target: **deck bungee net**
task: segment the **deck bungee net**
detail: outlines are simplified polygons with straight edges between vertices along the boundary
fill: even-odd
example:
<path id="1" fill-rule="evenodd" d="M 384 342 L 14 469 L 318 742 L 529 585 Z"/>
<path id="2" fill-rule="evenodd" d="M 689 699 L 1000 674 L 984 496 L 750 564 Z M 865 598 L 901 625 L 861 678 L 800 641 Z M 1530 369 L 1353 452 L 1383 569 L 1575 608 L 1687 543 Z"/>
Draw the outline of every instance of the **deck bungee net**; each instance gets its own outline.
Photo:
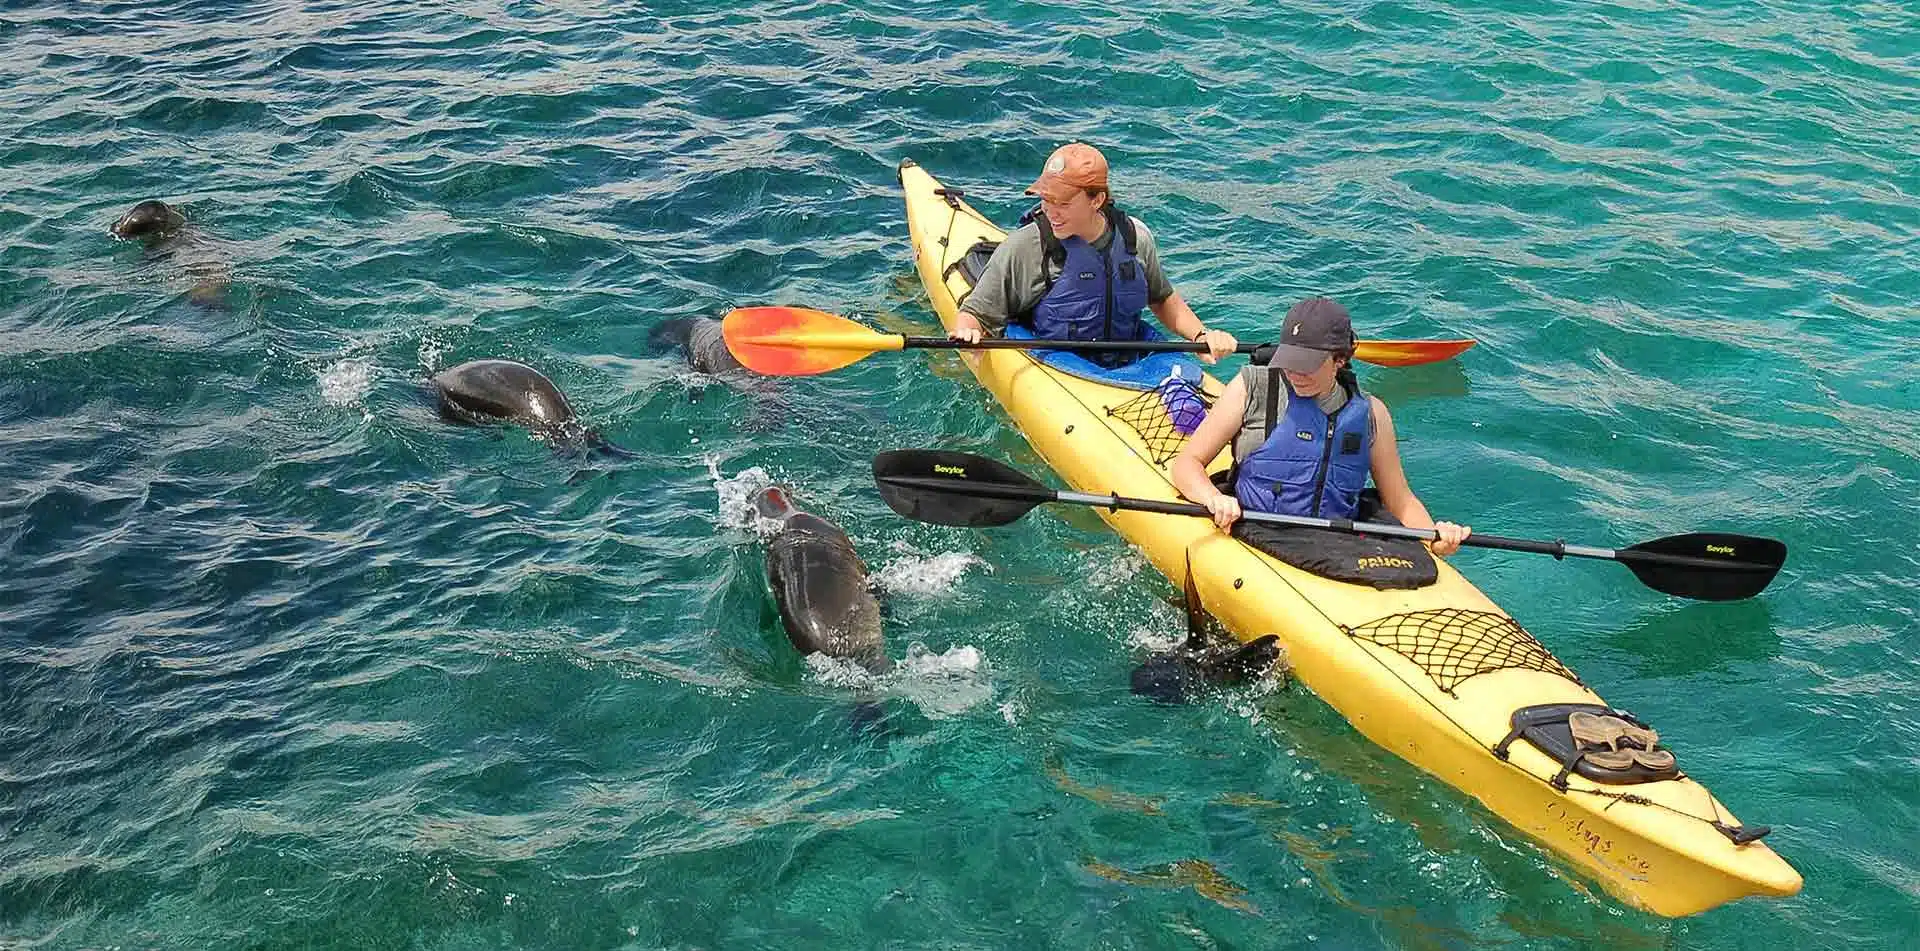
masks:
<path id="1" fill-rule="evenodd" d="M 1344 630 L 1349 636 L 1367 640 L 1400 654 L 1422 669 L 1440 689 L 1457 698 L 1454 687 L 1473 676 L 1505 670 L 1530 670 L 1559 676 L 1584 686 L 1577 676 L 1551 655 L 1543 645 L 1513 619 L 1501 613 L 1453 608 L 1442 608 L 1385 616 Z"/>
<path id="2" fill-rule="evenodd" d="M 1206 415 L 1213 402 L 1202 390 L 1184 378 L 1175 377 L 1166 380 L 1115 406 L 1106 408 L 1107 414 L 1125 423 L 1140 436 L 1154 465 L 1163 465 L 1176 456 Z"/>

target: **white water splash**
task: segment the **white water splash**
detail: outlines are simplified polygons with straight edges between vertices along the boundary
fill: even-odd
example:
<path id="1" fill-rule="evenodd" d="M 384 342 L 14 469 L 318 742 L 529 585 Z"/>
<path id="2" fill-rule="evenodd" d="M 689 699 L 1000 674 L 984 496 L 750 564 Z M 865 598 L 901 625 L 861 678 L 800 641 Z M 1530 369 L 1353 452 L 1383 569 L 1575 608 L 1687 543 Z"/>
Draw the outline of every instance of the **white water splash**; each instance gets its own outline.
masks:
<path id="1" fill-rule="evenodd" d="M 827 686 L 897 698 L 914 704 L 930 720 L 955 716 L 992 699 L 993 691 L 987 661 L 979 649 L 970 645 L 956 646 L 937 654 L 917 641 L 909 646 L 905 657 L 886 673 L 874 674 L 851 661 L 817 654 L 808 655 L 804 660 L 817 682 Z"/>
<path id="2" fill-rule="evenodd" d="M 774 484 L 772 477 L 761 467 L 749 468 L 730 478 L 722 476 L 716 461 L 710 457 L 707 462 L 710 477 L 715 486 L 719 519 L 722 526 L 749 531 L 763 538 L 771 535 L 777 528 L 777 523 L 760 517 L 754 507 L 753 499 L 756 494 Z"/>
<path id="3" fill-rule="evenodd" d="M 363 358 L 348 358 L 339 361 L 318 374 L 319 387 L 324 401 L 330 405 L 339 406 L 356 406 L 372 389 L 374 368 L 371 361 Z"/>
<path id="4" fill-rule="evenodd" d="M 698 393 L 703 391 L 708 387 L 721 382 L 717 376 L 704 373 L 688 368 L 675 373 L 672 378 L 675 383 L 691 393 Z"/>
<path id="5" fill-rule="evenodd" d="M 955 646 L 937 655 L 920 642 L 913 642 L 908 649 L 907 656 L 898 664 L 898 669 L 910 676 L 928 678 L 970 677 L 984 671 L 986 665 L 983 653 L 977 648 L 970 645 Z"/>
<path id="6" fill-rule="evenodd" d="M 829 687 L 863 690 L 874 690 L 882 683 L 884 675 L 876 675 L 850 659 L 834 657 L 818 653 L 804 655 L 803 660 L 817 682 Z"/>
<path id="7" fill-rule="evenodd" d="M 1136 584 L 1141 576 L 1149 571 L 1150 566 L 1138 550 L 1130 547 L 1120 554 L 1112 554 L 1109 549 L 1102 547 L 1085 553 L 1082 557 L 1087 561 L 1085 576 L 1092 587 L 1102 592 L 1113 592 Z"/>
<path id="8" fill-rule="evenodd" d="M 985 657 L 977 648 L 967 645 L 953 647 L 942 653 L 935 654 L 916 641 L 890 675 L 890 693 L 914 703 L 929 719 L 940 719 L 958 715 L 992 698 L 993 690 Z"/>
<path id="9" fill-rule="evenodd" d="M 1144 626 L 1132 628 L 1128 633 L 1125 640 L 1126 646 L 1132 649 L 1152 653 L 1160 653 L 1168 651 L 1182 644 L 1187 638 L 1186 632 L 1163 626 Z"/>
<path id="10" fill-rule="evenodd" d="M 1284 690 L 1289 676 L 1286 670 L 1284 655 L 1269 673 L 1243 686 L 1233 689 L 1225 694 L 1225 704 L 1229 710 L 1251 724 L 1259 724 L 1265 721 L 1264 713 L 1267 698 Z"/>
<path id="11" fill-rule="evenodd" d="M 1014 699 L 1009 699 L 998 707 L 999 712 L 1006 723 L 1010 726 L 1016 726 L 1020 716 L 1024 714 L 1024 706 Z"/>
<path id="12" fill-rule="evenodd" d="M 421 367 L 426 373 L 431 374 L 442 368 L 440 364 L 449 347 L 431 335 L 427 335 L 421 339 L 418 352 L 418 357 Z"/>
<path id="13" fill-rule="evenodd" d="M 926 556 L 914 552 L 903 543 L 897 542 L 893 546 L 896 551 L 906 552 L 906 556 L 886 564 L 871 576 L 873 584 L 889 594 L 923 597 L 933 597 L 946 594 L 953 590 L 971 567 L 978 565 L 991 573 L 992 567 L 971 552 L 948 552 Z"/>

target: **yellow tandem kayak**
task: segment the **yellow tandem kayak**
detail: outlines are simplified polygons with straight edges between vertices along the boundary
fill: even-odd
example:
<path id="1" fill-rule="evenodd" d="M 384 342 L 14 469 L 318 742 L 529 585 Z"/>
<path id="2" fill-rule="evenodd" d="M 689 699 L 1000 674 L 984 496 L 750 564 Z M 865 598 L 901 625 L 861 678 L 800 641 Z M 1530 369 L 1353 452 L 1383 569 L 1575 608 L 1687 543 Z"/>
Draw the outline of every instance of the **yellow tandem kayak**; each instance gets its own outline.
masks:
<path id="1" fill-rule="evenodd" d="M 1800 874 L 1747 830 L 1702 786 L 1685 776 L 1626 785 L 1595 782 L 1525 740 L 1511 739 L 1515 710 L 1545 705 L 1605 703 L 1509 616 L 1442 559 L 1437 583 L 1416 590 L 1382 591 L 1321 578 L 1271 559 L 1198 518 L 1100 509 L 1101 516 L 1180 588 L 1188 572 L 1205 608 L 1241 641 L 1277 634 L 1296 677 L 1374 742 L 1476 799 L 1513 826 L 1579 866 L 1626 903 L 1666 916 L 1687 916 L 1748 895 L 1789 896 L 1801 890 Z M 1017 424 L 1032 447 L 1066 484 L 1076 490 L 1178 502 L 1166 464 L 1168 425 L 1154 432 L 1118 407 L 1139 405 L 1140 391 L 1057 370 L 1024 350 L 972 350 L 961 357 Z M 978 241 L 1000 241 L 1004 232 L 909 159 L 899 169 L 918 272 L 936 314 L 950 328 L 971 280 L 958 263 Z M 1199 384 L 1208 395 L 1218 395 L 1220 383 L 1208 376 Z"/>

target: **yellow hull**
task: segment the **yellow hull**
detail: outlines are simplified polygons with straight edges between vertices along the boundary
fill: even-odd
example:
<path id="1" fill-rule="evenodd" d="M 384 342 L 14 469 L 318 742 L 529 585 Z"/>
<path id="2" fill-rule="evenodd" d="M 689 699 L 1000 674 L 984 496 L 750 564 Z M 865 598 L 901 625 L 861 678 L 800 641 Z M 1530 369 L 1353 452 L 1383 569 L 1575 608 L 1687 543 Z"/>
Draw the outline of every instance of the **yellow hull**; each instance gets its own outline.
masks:
<path id="1" fill-rule="evenodd" d="M 1277 633 L 1296 676 L 1371 740 L 1476 799 L 1518 829 L 1578 865 L 1627 903 L 1666 916 L 1689 915 L 1747 895 L 1788 896 L 1802 888 L 1799 873 L 1761 842 L 1736 845 L 1709 823 L 1739 823 L 1704 787 L 1686 778 L 1626 786 L 1603 786 L 1572 775 L 1564 792 L 1549 784 L 1561 765 L 1523 740 L 1512 744 L 1509 761 L 1490 752 L 1509 732 L 1509 717 L 1519 706 L 1604 702 L 1573 678 L 1536 670 L 1506 669 L 1470 676 L 1445 691 L 1425 669 L 1395 651 L 1347 631 L 1391 615 L 1450 608 L 1506 614 L 1444 561 L 1437 584 L 1413 591 L 1380 591 L 1319 578 L 1273 560 L 1218 531 L 1205 519 L 1100 509 L 1101 516 L 1179 587 L 1189 569 L 1205 607 L 1242 641 Z M 966 364 L 1015 421 L 1034 449 L 1072 489 L 1178 502 L 1168 474 L 1132 428 L 1106 412 L 1139 393 L 1055 371 L 1020 350 L 962 351 Z M 909 160 L 899 169 L 917 267 L 933 308 L 945 326 L 952 326 L 967 279 L 946 269 L 978 240 L 999 240 L 1003 232 L 961 200 L 938 195 L 941 184 Z M 1216 394 L 1220 383 L 1209 377 L 1206 388 Z"/>

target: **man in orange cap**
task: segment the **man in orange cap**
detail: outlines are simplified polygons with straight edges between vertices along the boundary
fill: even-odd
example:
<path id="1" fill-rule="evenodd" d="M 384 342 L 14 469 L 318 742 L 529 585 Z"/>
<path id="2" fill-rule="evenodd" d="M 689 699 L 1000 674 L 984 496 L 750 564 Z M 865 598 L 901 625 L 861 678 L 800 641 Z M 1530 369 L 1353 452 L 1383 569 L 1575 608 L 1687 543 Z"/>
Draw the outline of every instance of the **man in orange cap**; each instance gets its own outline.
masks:
<path id="1" fill-rule="evenodd" d="M 1141 222 L 1115 209 L 1109 190 L 1107 162 L 1096 148 L 1076 141 L 1056 149 L 1027 193 L 1041 198 L 1040 212 L 1001 241 L 961 306 L 951 338 L 977 343 L 987 331 L 1002 331 L 1010 321 L 1026 325 L 1038 339 L 1137 340 L 1148 336 L 1141 312 L 1150 309 L 1164 327 L 1181 338 L 1205 342 L 1210 350 L 1199 357 L 1209 364 L 1233 352 L 1239 343 L 1230 333 L 1205 327 L 1164 276 L 1152 235 Z M 1090 354 L 1097 363 L 1113 368 L 1131 362 L 1138 354 Z"/>

